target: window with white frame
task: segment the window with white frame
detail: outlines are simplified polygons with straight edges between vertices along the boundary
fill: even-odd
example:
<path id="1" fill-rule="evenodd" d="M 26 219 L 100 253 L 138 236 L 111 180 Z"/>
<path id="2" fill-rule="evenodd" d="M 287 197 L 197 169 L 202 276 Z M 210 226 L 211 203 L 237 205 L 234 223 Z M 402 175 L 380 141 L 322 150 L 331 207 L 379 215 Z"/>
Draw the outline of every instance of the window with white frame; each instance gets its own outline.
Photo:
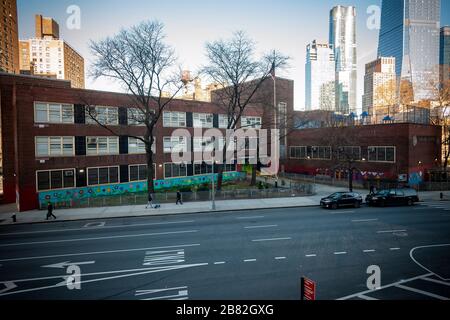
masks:
<path id="1" fill-rule="evenodd" d="M 127 108 L 127 121 L 128 125 L 137 126 L 145 126 L 145 113 L 141 110 L 137 108 Z M 151 111 L 154 115 L 154 110 L 150 110 Z"/>
<path id="2" fill-rule="evenodd" d="M 193 127 L 196 128 L 213 128 L 213 114 L 201 113 L 194 113 L 193 116 Z"/>
<path id="3" fill-rule="evenodd" d="M 128 153 L 131 154 L 144 154 L 146 153 L 146 149 L 145 144 L 142 140 L 132 137 L 129 137 L 128 140 Z M 154 139 L 154 142 L 152 146 L 152 152 L 155 153 L 155 146 L 156 142 Z"/>
<path id="4" fill-rule="evenodd" d="M 186 164 L 185 164 L 166 163 L 165 165 L 164 163 L 164 178 L 166 179 L 168 178 L 185 177 L 187 176 L 187 168 Z"/>
<path id="5" fill-rule="evenodd" d="M 116 166 L 112 167 L 103 167 L 87 168 L 87 174 L 88 186 L 103 185 L 110 184 L 119 183 L 119 167 Z"/>
<path id="6" fill-rule="evenodd" d="M 338 147 L 338 155 L 340 160 L 350 160 L 357 161 L 361 160 L 361 147 L 355 146 L 345 146 L 343 147 Z"/>
<path id="7" fill-rule="evenodd" d="M 96 124 L 98 123 L 93 119 L 96 119 L 100 124 L 107 125 L 118 125 L 118 107 L 95 106 L 96 107 L 87 107 L 86 112 L 86 124 Z"/>
<path id="8" fill-rule="evenodd" d="M 218 118 L 219 122 L 219 128 L 223 129 L 227 129 L 228 127 L 229 120 L 228 115 L 219 114 Z"/>
<path id="9" fill-rule="evenodd" d="M 119 137 L 86 137 L 86 143 L 87 155 L 112 155 L 119 154 Z"/>
<path id="10" fill-rule="evenodd" d="M 242 117 L 241 120 L 241 127 L 245 129 L 246 128 L 252 128 L 259 129 L 261 128 L 262 118 L 260 117 Z"/>
<path id="11" fill-rule="evenodd" d="M 198 175 L 211 174 L 212 172 L 212 163 L 210 162 L 202 162 L 200 163 L 194 163 L 193 172 L 194 175 Z"/>
<path id="12" fill-rule="evenodd" d="M 146 163 L 141 165 L 130 165 L 129 168 L 129 181 L 131 182 L 142 181 L 146 181 L 147 179 L 147 167 Z M 156 164 L 153 164 L 154 171 L 152 172 L 154 173 L 153 180 L 157 179 L 156 178 Z"/>
<path id="13" fill-rule="evenodd" d="M 74 106 L 71 104 L 47 103 L 35 102 L 34 107 L 34 115 L 35 123 L 58 123 L 69 124 L 74 123 Z"/>
<path id="14" fill-rule="evenodd" d="M 164 112 L 163 115 L 163 126 L 166 127 L 186 127 L 186 113 L 184 112 Z"/>
<path id="15" fill-rule="evenodd" d="M 368 161 L 373 162 L 386 162 L 395 163 L 396 161 L 396 147 L 392 146 L 369 146 L 368 149 Z"/>
<path id="16" fill-rule="evenodd" d="M 64 169 L 60 170 L 56 170 L 38 171 L 36 173 L 37 191 L 56 190 L 56 189 L 75 188 L 75 169 Z"/>
<path id="17" fill-rule="evenodd" d="M 312 146 L 308 151 L 310 158 L 314 160 L 331 160 L 331 147 L 327 146 Z"/>
<path id="18" fill-rule="evenodd" d="M 295 159 L 307 159 L 307 147 L 305 146 L 292 146 L 294 147 L 290 147 L 290 158 Z"/>
<path id="19" fill-rule="evenodd" d="M 187 138 L 183 136 L 178 136 L 180 137 L 164 137 L 163 144 L 164 153 L 181 152 L 187 152 Z"/>
<path id="20" fill-rule="evenodd" d="M 36 137 L 35 142 L 36 147 L 35 148 L 36 157 L 43 157 L 74 156 L 74 137 Z"/>

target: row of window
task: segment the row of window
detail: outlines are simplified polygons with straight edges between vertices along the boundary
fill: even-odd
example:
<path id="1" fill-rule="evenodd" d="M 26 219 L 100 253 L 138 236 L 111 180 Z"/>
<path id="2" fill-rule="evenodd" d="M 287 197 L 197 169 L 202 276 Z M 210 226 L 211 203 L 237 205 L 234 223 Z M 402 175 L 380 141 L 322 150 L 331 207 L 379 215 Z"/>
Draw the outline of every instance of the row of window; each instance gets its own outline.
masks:
<path id="1" fill-rule="evenodd" d="M 76 169 L 64 169 L 60 170 L 36 171 L 37 191 L 42 191 L 62 189 L 72 188 L 76 187 Z M 87 186 L 97 186 L 102 185 L 115 184 L 120 182 L 120 170 L 119 166 L 113 166 L 109 167 L 103 167 L 87 168 L 86 176 L 87 178 Z M 187 164 L 181 164 L 167 163 L 163 165 L 164 171 L 164 179 L 183 177 L 188 177 Z M 147 165 L 144 164 L 140 165 L 128 165 L 128 182 L 138 182 L 147 180 Z M 212 173 L 212 165 L 202 164 L 193 164 L 193 175 L 200 175 Z M 231 172 L 236 171 L 236 164 L 228 164 L 224 166 L 224 172 Z M 154 163 L 154 172 L 156 172 L 156 166 Z"/>
<path id="2" fill-rule="evenodd" d="M 66 157 L 75 155 L 75 137 L 36 137 L 36 157 Z M 104 155 L 115 155 L 119 154 L 119 137 L 108 136 L 102 137 L 86 137 L 86 153 L 89 156 Z M 216 148 L 216 150 L 223 150 L 226 139 L 222 137 L 215 142 L 210 138 L 202 137 L 193 139 L 193 152 L 208 152 Z M 163 153 L 182 152 L 188 152 L 188 141 L 187 137 L 179 136 L 180 137 L 163 137 Z M 132 137 L 128 137 L 128 154 L 146 154 L 145 144 L 142 140 Z M 243 149 L 248 150 L 257 150 L 257 138 L 247 138 L 244 143 L 240 142 L 238 145 L 238 151 Z M 226 150 L 235 150 L 236 145 L 236 141 L 232 141 Z M 156 142 L 152 147 L 153 152 L 156 153 Z"/>
<path id="3" fill-rule="evenodd" d="M 297 146 L 293 147 L 290 147 L 290 158 L 293 159 L 332 160 L 332 148 L 329 146 Z M 368 146 L 368 156 L 367 160 L 370 162 L 383 162 L 396 163 L 396 147 L 392 146 Z M 361 147 L 348 146 L 338 148 L 337 153 L 340 160 L 347 160 L 358 161 L 365 160 L 362 156 Z"/>
<path id="4" fill-rule="evenodd" d="M 58 123 L 67 124 L 74 123 L 74 105 L 69 104 L 47 103 L 36 102 L 34 110 L 35 114 L 35 123 Z M 97 121 L 104 125 L 119 125 L 119 112 L 117 107 L 97 106 L 86 109 L 85 119 L 87 124 L 97 124 Z M 163 127 L 187 127 L 186 112 L 163 112 Z M 214 128 L 213 122 L 214 115 L 210 113 L 193 113 L 193 128 Z M 127 108 L 128 125 L 144 125 L 145 121 L 144 113 L 140 110 L 135 108 Z M 244 128 L 252 128 L 261 129 L 262 117 L 242 117 L 240 125 Z M 219 128 L 224 129 L 228 128 L 228 115 L 219 114 L 218 117 Z"/>

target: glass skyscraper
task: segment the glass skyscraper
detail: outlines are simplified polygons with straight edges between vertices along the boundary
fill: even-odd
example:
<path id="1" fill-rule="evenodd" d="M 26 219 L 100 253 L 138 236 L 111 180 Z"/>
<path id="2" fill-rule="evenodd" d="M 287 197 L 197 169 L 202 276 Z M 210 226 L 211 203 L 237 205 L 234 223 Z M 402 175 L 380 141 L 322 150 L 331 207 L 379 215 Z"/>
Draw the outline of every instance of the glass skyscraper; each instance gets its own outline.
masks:
<path id="1" fill-rule="evenodd" d="M 450 81 L 450 26 L 446 26 L 441 28 L 440 45 L 440 55 L 441 77 L 441 83 L 449 84 L 448 81 Z"/>
<path id="2" fill-rule="evenodd" d="M 396 57 L 396 73 L 398 78 L 403 81 L 407 81 L 412 85 L 414 101 L 418 101 L 432 98 L 431 85 L 439 81 L 439 44 L 440 22 L 440 0 L 382 0 L 381 28 L 379 38 L 378 57 Z"/>
<path id="3" fill-rule="evenodd" d="M 330 13 L 330 28 L 329 43 L 334 47 L 336 64 L 336 111 L 344 114 L 357 113 L 357 56 L 356 33 L 356 9 L 352 6 L 335 6 Z"/>
<path id="4" fill-rule="evenodd" d="M 306 73 L 306 110 L 322 110 L 335 111 L 335 62 L 334 51 L 331 45 L 324 43 L 320 43 L 315 40 L 307 46 L 306 70 L 305 75 Z"/>

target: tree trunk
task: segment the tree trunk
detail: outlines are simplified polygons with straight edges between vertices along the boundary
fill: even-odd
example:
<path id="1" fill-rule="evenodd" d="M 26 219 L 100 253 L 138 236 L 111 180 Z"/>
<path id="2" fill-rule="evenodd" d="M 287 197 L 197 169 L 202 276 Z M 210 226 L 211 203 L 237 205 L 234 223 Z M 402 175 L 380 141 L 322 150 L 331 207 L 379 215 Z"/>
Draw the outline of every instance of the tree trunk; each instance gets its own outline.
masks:
<path id="1" fill-rule="evenodd" d="M 153 152 L 151 149 L 151 143 L 149 148 L 147 143 L 146 149 L 147 167 L 147 180 L 148 194 L 150 195 L 154 193 L 154 179 L 153 179 L 155 176 L 153 158 Z"/>
<path id="2" fill-rule="evenodd" d="M 257 165 L 253 164 L 255 165 L 252 165 L 252 172 L 250 186 L 256 186 L 257 182 L 256 180 L 257 176 Z"/>
<path id="3" fill-rule="evenodd" d="M 349 178 L 348 176 L 349 181 L 348 179 L 349 185 L 349 191 L 352 192 L 353 192 L 353 169 L 349 169 Z"/>
<path id="4" fill-rule="evenodd" d="M 217 191 L 221 191 L 223 182 L 223 170 L 224 166 L 223 164 L 219 164 L 217 170 L 218 177 L 217 184 Z"/>

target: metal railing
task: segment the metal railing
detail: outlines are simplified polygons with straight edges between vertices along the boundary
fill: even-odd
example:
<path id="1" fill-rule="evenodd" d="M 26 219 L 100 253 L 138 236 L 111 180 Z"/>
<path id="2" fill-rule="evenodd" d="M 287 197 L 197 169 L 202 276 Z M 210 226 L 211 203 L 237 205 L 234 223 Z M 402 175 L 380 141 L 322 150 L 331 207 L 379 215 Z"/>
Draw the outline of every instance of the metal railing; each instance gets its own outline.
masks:
<path id="1" fill-rule="evenodd" d="M 315 194 L 315 186 L 311 184 L 296 184 L 291 187 L 287 188 L 249 189 L 228 190 L 216 191 L 215 198 L 216 201 L 226 200 L 247 199 L 260 199 L 310 196 Z M 134 194 L 128 194 L 113 196 L 109 196 L 93 198 L 76 199 L 54 203 L 56 208 L 79 208 L 102 207 L 138 205 L 144 205 L 148 202 L 148 197 L 147 193 L 136 193 Z M 203 202 L 212 200 L 212 191 L 196 191 L 194 192 L 182 192 L 182 202 Z M 172 192 L 153 193 L 153 204 L 159 204 L 176 203 L 177 194 Z M 46 205 L 42 204 L 40 209 L 45 209 Z"/>

